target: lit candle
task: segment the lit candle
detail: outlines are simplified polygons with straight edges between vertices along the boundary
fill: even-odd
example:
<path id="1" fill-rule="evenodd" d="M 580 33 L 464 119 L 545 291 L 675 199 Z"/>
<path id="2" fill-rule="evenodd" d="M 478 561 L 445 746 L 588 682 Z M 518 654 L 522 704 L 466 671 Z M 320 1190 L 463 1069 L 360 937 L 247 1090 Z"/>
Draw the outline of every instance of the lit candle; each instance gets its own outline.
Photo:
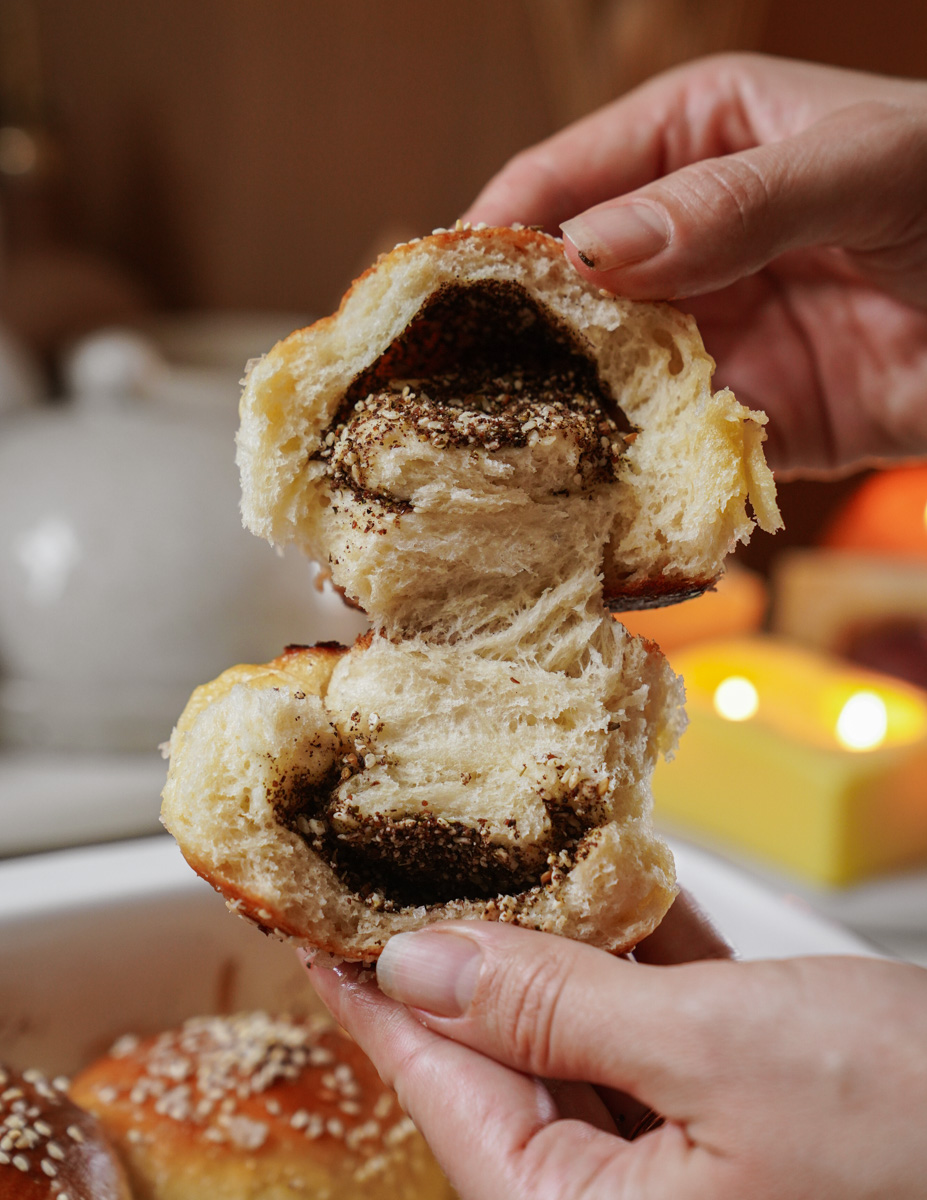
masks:
<path id="1" fill-rule="evenodd" d="M 706 834 L 820 883 L 842 884 L 904 864 L 927 861 L 927 694 L 896 680 L 868 672 L 778 638 L 758 636 L 699 644 L 673 654 L 673 665 L 685 677 L 690 725 L 673 762 L 659 765 L 654 780 L 657 816 L 677 826 Z"/>

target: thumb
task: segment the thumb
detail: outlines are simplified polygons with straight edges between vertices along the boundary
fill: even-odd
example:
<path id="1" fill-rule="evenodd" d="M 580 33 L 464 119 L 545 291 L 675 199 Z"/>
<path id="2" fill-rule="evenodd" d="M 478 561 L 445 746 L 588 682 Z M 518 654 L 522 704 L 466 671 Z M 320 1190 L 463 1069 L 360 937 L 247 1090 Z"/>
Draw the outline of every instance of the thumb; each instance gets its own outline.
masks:
<path id="1" fill-rule="evenodd" d="M 728 1006 L 735 1002 L 738 965 L 728 962 L 696 963 L 678 967 L 652 967 L 616 959 L 604 952 L 557 936 L 500 925 L 456 921 L 392 937 L 377 963 L 377 978 L 383 993 L 418 1010 L 419 1018 L 432 1029 L 526 1075 L 564 1080 L 580 1080 L 624 1091 L 671 1118 L 696 1100 L 711 1063 L 717 1068 L 719 1043 L 724 1039 Z"/>
<path id="2" fill-rule="evenodd" d="M 905 300 L 927 305 L 927 215 L 922 200 L 927 191 L 927 109 L 870 101 L 839 110 L 792 137 L 724 157 L 699 161 L 630 193 L 591 208 L 563 224 L 567 252 L 582 274 L 601 287 L 636 298 L 672 299 L 714 291 L 756 271 L 786 251 L 813 246 L 839 246 L 847 250 L 860 273 Z"/>

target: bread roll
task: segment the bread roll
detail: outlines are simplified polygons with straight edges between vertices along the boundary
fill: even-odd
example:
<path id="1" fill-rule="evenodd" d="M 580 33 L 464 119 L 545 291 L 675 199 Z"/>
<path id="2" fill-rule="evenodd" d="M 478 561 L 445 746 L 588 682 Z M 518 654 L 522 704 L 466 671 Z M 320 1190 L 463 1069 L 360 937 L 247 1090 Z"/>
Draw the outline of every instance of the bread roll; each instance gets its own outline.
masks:
<path id="1" fill-rule="evenodd" d="M 132 1200 L 125 1173 L 96 1119 L 73 1103 L 67 1096 L 65 1079 L 50 1080 L 39 1070 L 27 1070 L 21 1073 L 0 1066 L 0 1196 L 5 1200 Z"/>
<path id="2" fill-rule="evenodd" d="M 348 1037 L 333 1027 L 271 1017 L 261 1012 L 189 1019 L 180 1029 L 145 1038 L 123 1037 L 110 1052 L 74 1078 L 72 1095 L 97 1115 L 127 1163 L 135 1200 L 451 1200 L 453 1192 L 422 1139 L 368 1059 Z"/>
<path id="3" fill-rule="evenodd" d="M 583 588 L 572 597 L 554 593 L 512 627 L 449 646 L 368 636 L 349 651 L 334 647 L 296 648 L 268 665 L 235 667 L 194 694 L 170 740 L 171 764 L 161 815 L 192 866 L 224 894 L 235 909 L 268 930 L 351 960 L 373 961 L 390 935 L 448 917 L 496 919 L 579 938 L 613 951 L 627 950 L 656 926 L 675 895 L 672 856 L 651 828 L 649 779 L 658 754 L 671 751 L 684 722 L 681 686 L 658 652 L 606 616 L 582 613 Z"/>
<path id="4" fill-rule="evenodd" d="M 778 524 L 773 485 L 761 451 L 763 415 L 746 411 L 729 392 L 711 393 L 711 366 L 692 321 L 668 306 L 635 304 L 592 290 L 571 268 L 558 241 L 532 230 L 461 228 L 395 248 L 354 284 L 336 315 L 292 336 L 251 367 L 244 387 L 238 445 L 245 522 L 277 545 L 296 543 L 330 569 L 333 581 L 371 617 L 372 633 L 353 647 L 298 648 L 265 666 L 236 667 L 195 693 L 172 735 L 162 815 L 188 860 L 238 911 L 272 932 L 347 959 L 373 961 L 391 934 L 446 917 L 504 920 L 625 952 L 655 927 L 676 894 L 671 854 L 652 829 L 650 779 L 658 754 L 670 754 L 683 727 L 682 688 L 654 645 L 632 637 L 612 620 L 607 606 L 650 605 L 696 593 L 713 584 L 728 550 L 753 529 L 747 500 L 766 529 Z"/>
<path id="5" fill-rule="evenodd" d="M 603 561 L 605 601 L 615 610 L 671 602 L 711 587 L 736 541 L 747 541 L 754 524 L 747 501 L 764 530 L 780 526 L 772 479 L 762 453 L 764 415 L 745 409 L 728 390 L 711 392 L 712 368 L 693 320 L 667 305 L 640 304 L 598 292 L 573 271 L 558 240 L 532 229 L 459 228 L 398 246 L 355 282 L 335 315 L 294 334 L 250 367 L 242 398 L 238 449 L 245 525 L 280 547 L 293 543 L 330 568 L 333 580 L 372 617 L 392 630 L 459 636 L 486 618 L 520 611 L 570 572 L 575 561 Z"/>

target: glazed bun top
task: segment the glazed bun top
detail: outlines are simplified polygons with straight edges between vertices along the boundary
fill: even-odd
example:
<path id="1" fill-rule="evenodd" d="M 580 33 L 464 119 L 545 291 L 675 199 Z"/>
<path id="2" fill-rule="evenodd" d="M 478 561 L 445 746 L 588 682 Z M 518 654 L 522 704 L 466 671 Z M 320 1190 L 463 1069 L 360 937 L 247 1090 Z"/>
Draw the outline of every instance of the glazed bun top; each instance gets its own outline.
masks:
<path id="1" fill-rule="evenodd" d="M 457 636 L 529 606 L 579 560 L 601 565 L 606 602 L 614 609 L 652 606 L 696 594 L 715 583 L 735 542 L 748 540 L 755 521 L 769 531 L 780 526 L 773 482 L 762 452 L 764 415 L 743 408 L 728 390 L 711 391 L 713 367 L 692 319 L 670 306 L 633 302 L 595 290 L 571 268 L 560 241 L 535 230 L 460 227 L 395 247 L 354 283 L 336 314 L 292 335 L 249 369 L 242 398 L 238 450 L 247 527 L 279 546 L 293 543 L 330 567 L 335 584 L 393 634 L 429 631 L 440 637 Z"/>
<path id="2" fill-rule="evenodd" d="M 143 1200 L 313 1200 L 326 1195 L 339 1200 L 394 1200 L 451 1200 L 450 1188 L 420 1135 L 356 1044 L 329 1022 L 298 1020 L 251 1012 L 232 1015 L 189 1018 L 181 1027 L 144 1038 L 127 1035 L 74 1079 L 71 1095 L 97 1115 L 127 1163 L 134 1193 Z"/>
<path id="3" fill-rule="evenodd" d="M 25 1070 L 22 1074 L 0 1066 L 0 1196 L 5 1200 L 132 1200 L 124 1173 L 95 1118 L 72 1103 L 66 1092 L 67 1081 L 63 1079 L 50 1080 L 39 1070 Z"/>

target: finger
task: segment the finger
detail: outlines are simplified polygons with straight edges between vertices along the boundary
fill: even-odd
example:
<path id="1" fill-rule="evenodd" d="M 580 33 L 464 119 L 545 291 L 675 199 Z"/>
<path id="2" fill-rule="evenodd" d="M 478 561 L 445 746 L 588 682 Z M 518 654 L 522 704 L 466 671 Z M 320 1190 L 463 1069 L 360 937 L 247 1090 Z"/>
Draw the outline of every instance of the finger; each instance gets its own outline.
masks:
<path id="1" fill-rule="evenodd" d="M 385 1081 L 396 1089 L 402 1105 L 424 1136 L 459 1193 L 468 1200 L 576 1200 L 587 1195 L 585 1181 L 619 1173 L 629 1145 L 581 1120 L 563 1120 L 548 1090 L 538 1081 L 511 1070 L 424 1027 L 405 1007 L 384 996 L 370 979 L 358 978 L 357 973 L 313 968 L 309 976 L 321 998 L 376 1065 Z M 576 1087 L 560 1092 L 567 1109 L 578 1099 Z M 677 1144 L 676 1154 L 686 1154 L 685 1144 Z"/>
<path id="2" fill-rule="evenodd" d="M 846 71 L 754 55 L 730 54 L 700 60 L 659 75 L 633 91 L 516 156 L 487 184 L 464 217 L 473 222 L 538 224 L 553 231 L 577 213 L 700 160 L 733 153 L 796 134 L 831 111 L 871 95 L 908 96 L 912 84 Z"/>
<path id="3" fill-rule="evenodd" d="M 634 957 L 637 962 L 663 965 L 709 959 L 729 959 L 734 957 L 734 951 L 713 925 L 707 915 L 688 892 L 681 891 L 657 929 L 634 949 Z"/>
<path id="4" fill-rule="evenodd" d="M 755 272 L 788 251 L 818 245 L 848 249 L 868 278 L 890 288 L 904 300 L 927 301 L 927 221 L 922 200 L 927 188 L 927 110 L 864 102 L 838 111 L 791 138 L 686 167 L 631 193 L 591 208 L 562 225 L 567 251 L 579 271 L 598 286 L 637 298 L 669 299 L 713 292 Z"/>
<path id="5" fill-rule="evenodd" d="M 622 961 L 594 948 L 553 936 L 506 926 L 467 921 L 449 923 L 392 938 L 378 961 L 377 976 L 383 992 L 419 1010 L 428 1026 L 523 1073 L 548 1078 L 582 1080 L 622 1090 L 670 1117 L 686 1119 L 699 1100 L 701 1081 L 714 1067 L 731 1004 L 736 1004 L 737 965 L 721 962 L 655 967 Z"/>

